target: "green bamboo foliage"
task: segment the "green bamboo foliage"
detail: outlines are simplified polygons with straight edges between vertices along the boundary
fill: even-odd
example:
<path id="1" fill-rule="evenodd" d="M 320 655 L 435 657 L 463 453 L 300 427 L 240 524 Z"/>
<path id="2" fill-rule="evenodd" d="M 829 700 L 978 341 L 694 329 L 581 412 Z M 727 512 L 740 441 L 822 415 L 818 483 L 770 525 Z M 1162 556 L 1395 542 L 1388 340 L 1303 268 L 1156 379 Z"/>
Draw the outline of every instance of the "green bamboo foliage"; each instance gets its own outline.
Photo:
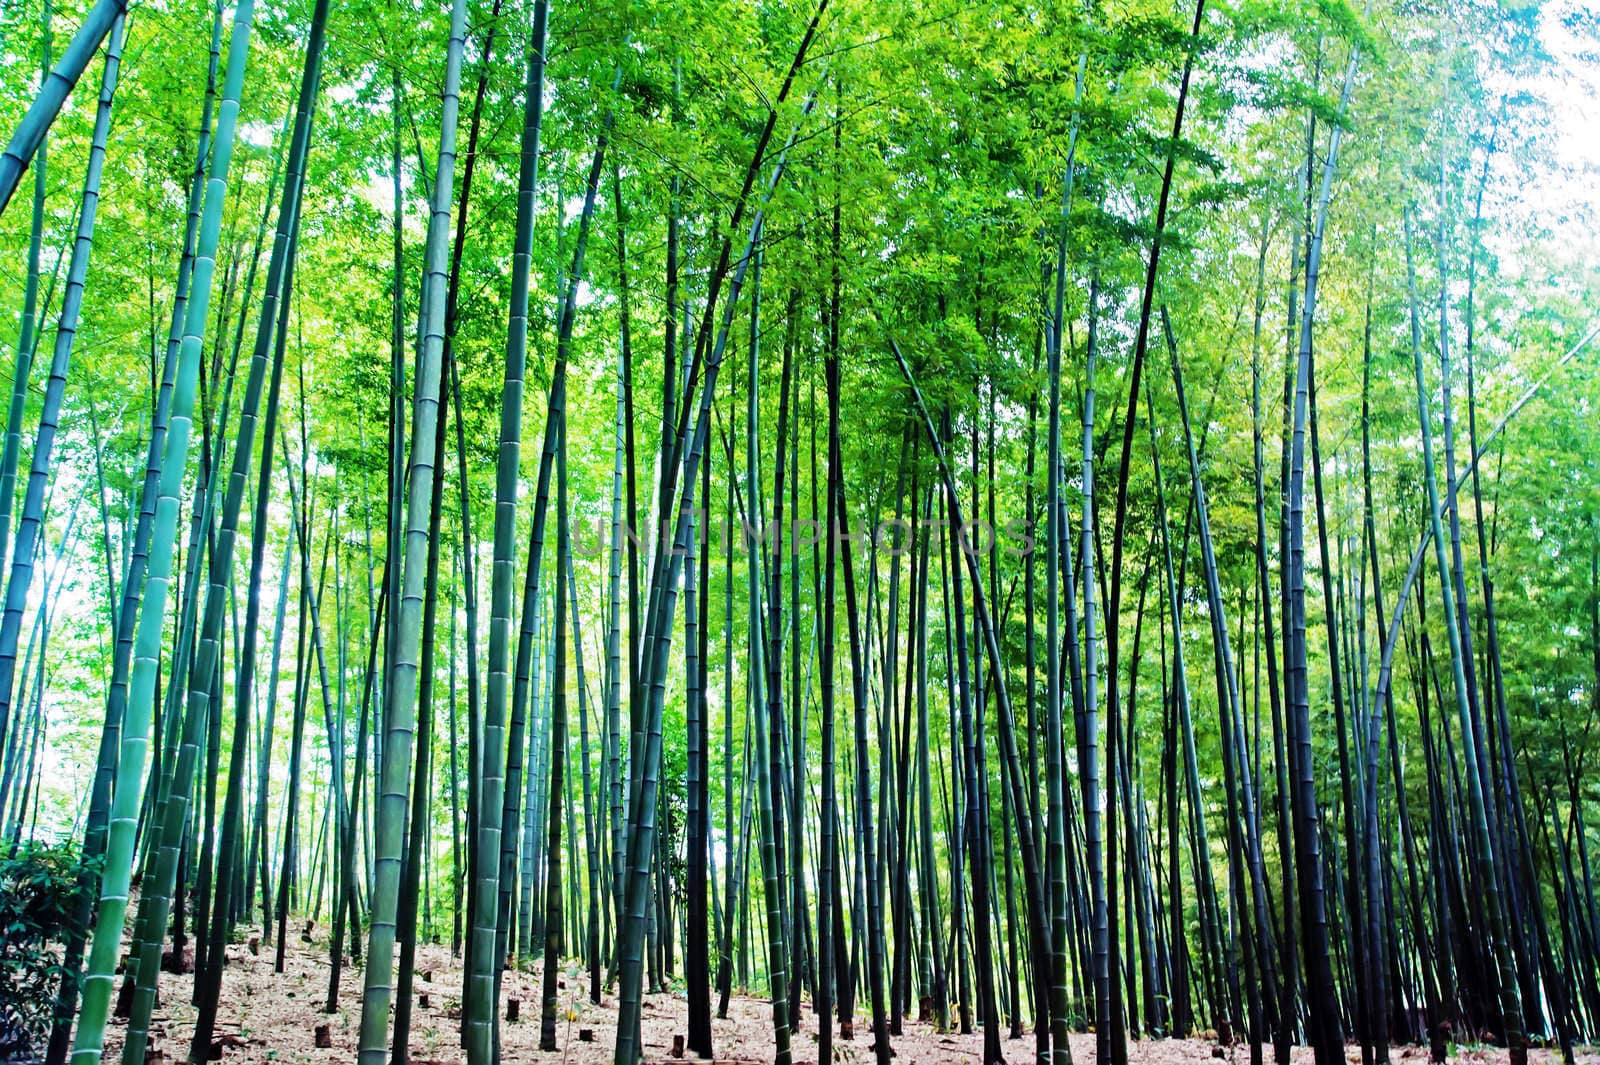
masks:
<path id="1" fill-rule="evenodd" d="M 389 1051 L 388 1034 L 403 845 L 407 819 L 424 590 L 426 583 L 432 485 L 436 472 L 435 438 L 440 411 L 447 262 L 446 240 L 453 193 L 456 133 L 466 20 L 466 0 L 453 0 L 441 116 L 441 135 L 433 184 L 423 292 L 426 315 L 410 436 L 412 445 L 405 486 L 405 536 L 400 598 L 393 628 L 397 653 L 389 670 L 390 704 L 378 776 L 380 790 L 374 813 L 374 861 L 369 932 L 359 1046 L 361 1065 L 381 1065 Z"/>
<path id="2" fill-rule="evenodd" d="M 52 55 L 56 0 L 42 0 L 17 26 L 13 117 L 33 106 L 0 168 L 0 192 L 32 173 L 33 217 L 11 227 L 18 347 L 0 489 L 0 851 L 60 836 L 82 840 L 78 924 L 59 937 L 67 978 L 48 989 L 49 1065 L 95 1065 L 109 1036 L 133 1065 L 175 1036 L 197 1063 L 216 1053 L 230 1018 L 225 970 L 327 964 L 326 1019 L 366 1065 L 406 1065 L 436 1032 L 485 1065 L 616 1017 L 615 1061 L 638 1065 L 681 978 L 687 1051 L 706 1057 L 738 994 L 763 1000 L 774 1058 L 911 1055 L 933 1032 L 977 1058 L 1071 1065 L 1074 1040 L 1116 1065 L 1147 1037 L 1248 1039 L 1250 1059 L 1362 1055 L 1368 1065 L 1426 1037 L 1439 1061 L 1459 1037 L 1577 1053 L 1600 1017 L 1587 691 L 1600 682 L 1600 561 L 1581 436 L 1588 279 L 1542 232 L 1495 217 L 1536 104 L 1492 91 L 1549 59 L 1505 54 L 1531 24 L 1500 10 L 1320 12 L 1296 27 L 1190 4 L 1174 21 L 1083 9 L 1018 34 L 1013 19 L 903 26 L 876 10 L 761 15 L 758 36 L 728 54 L 750 85 L 711 104 L 705 43 L 622 13 L 547 66 L 550 0 L 534 0 L 514 84 L 501 85 L 499 0 L 469 43 L 466 0 L 451 0 L 441 113 L 419 115 L 402 52 L 328 71 L 338 121 L 312 131 L 332 4 L 318 0 L 258 41 L 251 2 L 236 10 L 228 57 L 218 0 L 204 87 L 198 25 L 133 18 L 130 57 L 181 42 L 195 78 L 141 85 L 138 123 L 116 116 L 118 144 L 179 138 L 128 171 L 166 191 L 99 202 L 124 25 L 113 0 L 83 0 L 71 64 Z M 1350 123 L 1360 57 L 1399 43 L 1418 55 L 1360 83 L 1375 109 L 1403 99 L 1429 121 Z M 539 444 L 523 427 L 538 270 L 552 278 Z M 1285 58 L 1270 95 L 1243 101 L 1215 75 L 1260 46 Z M 1413 199 L 1419 157 L 1438 190 L 1418 268 L 1411 210 L 1388 222 L 1382 204 Z M 438 1030 L 438 975 L 444 935 L 462 962 L 459 1029 Z M 358 7 L 338 18 L 443 45 L 443 8 L 407 27 Z M 1539 421 L 1539 449 L 1506 427 L 1556 380 L 1571 392 Z M 364 970 L 359 1031 L 339 1033 L 339 988 L 348 964 Z M 107 51 L 100 110 L 68 99 L 98 44 Z M 89 170 L 77 215 L 57 192 L 69 148 Z M 103 681 L 105 720 L 91 767 L 80 706 Z M 1441 119 L 1496 109 L 1492 135 L 1464 140 Z M 289 360 L 298 366 L 298 437 L 280 439 Z M 572 541 L 610 507 L 605 559 Z M 243 138 L 269 165 L 242 178 L 234 152 Z M 1418 286 L 1435 288 L 1437 371 Z M 459 97 L 468 55 L 480 66 L 469 119 Z M 616 260 L 586 269 L 589 240 L 614 241 Z M 195 1005 L 172 1031 L 156 992 Z M 581 620 L 589 610 L 601 663 L 585 665 Z M 760 70 L 771 45 L 792 48 L 788 73 Z M 457 497 L 444 495 L 453 412 Z M 251 486 L 249 563 L 236 546 Z M 1108 371 L 1128 397 L 1107 418 Z M 369 351 L 389 314 L 389 362 Z M 307 169 L 313 140 L 341 149 Z M 1495 589 L 1525 581 L 1531 608 Z M 1409 325 L 1410 366 L 1389 350 Z M 126 1034 L 107 1031 L 114 992 Z M 1426 80 L 1432 50 L 1451 79 Z"/>
<path id="3" fill-rule="evenodd" d="M 194 403 L 200 370 L 202 337 L 208 316 L 254 10 L 253 0 L 241 0 L 236 12 L 200 224 L 190 296 L 186 309 L 157 501 L 150 559 L 135 641 L 133 673 L 125 718 L 98 907 L 72 1058 L 74 1065 L 94 1065 L 101 1057 L 112 986 L 128 900 L 145 757 L 147 753 L 168 593 L 172 577 L 172 550 L 193 420 Z"/>

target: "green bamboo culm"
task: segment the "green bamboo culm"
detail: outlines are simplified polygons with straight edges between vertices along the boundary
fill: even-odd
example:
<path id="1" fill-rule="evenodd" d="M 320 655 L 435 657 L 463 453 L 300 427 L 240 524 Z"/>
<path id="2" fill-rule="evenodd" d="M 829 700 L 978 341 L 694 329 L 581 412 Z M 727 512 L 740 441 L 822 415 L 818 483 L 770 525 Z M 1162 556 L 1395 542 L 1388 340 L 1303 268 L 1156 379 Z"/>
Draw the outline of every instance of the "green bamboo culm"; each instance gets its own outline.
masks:
<path id="1" fill-rule="evenodd" d="M 534 217 L 537 201 L 537 168 L 543 112 L 545 35 L 548 21 L 548 3 L 542 0 L 535 6 L 526 73 L 514 254 L 513 298 L 508 327 L 505 372 L 502 392 L 491 590 L 495 619 L 504 621 L 503 640 L 493 649 L 494 631 L 491 627 L 491 668 L 506 671 L 514 616 L 510 595 L 515 576 L 516 483 L 520 454 L 528 320 L 527 309 Z M 538 653 L 541 599 L 537 586 L 538 567 L 530 564 L 526 572 L 513 678 L 502 678 L 496 714 L 503 720 L 507 684 L 512 694 L 500 820 L 501 827 L 494 956 L 508 957 L 513 947 L 510 938 L 514 916 L 523 955 L 531 943 L 533 835 L 517 828 L 525 808 L 531 826 L 536 785 L 531 763 L 524 774 L 524 754 L 533 751 L 528 739 L 528 707 L 543 656 Z M 519 857 L 524 862 L 521 899 L 515 898 Z M 526 905 L 519 915 L 512 912 L 525 899 Z M 511 526 L 502 530 L 501 520 L 509 520 Z"/>
<path id="2" fill-rule="evenodd" d="M 1317 1065 L 1333 1065 L 1343 1057 L 1344 1036 L 1331 960 L 1318 801 L 1314 776 L 1306 636 L 1304 517 L 1306 438 L 1313 369 L 1313 339 L 1323 241 L 1343 128 L 1333 125 L 1323 166 L 1317 209 L 1306 246 L 1304 297 L 1298 325 L 1298 352 L 1293 373 L 1288 498 L 1288 568 L 1285 586 L 1287 716 L 1294 824 L 1293 833 L 1300 926 L 1299 944 L 1304 960 L 1308 1036 L 1315 1048 Z M 1348 107 L 1358 53 L 1352 50 L 1339 105 L 1341 116 Z"/>
<path id="3" fill-rule="evenodd" d="M 558 465 L 564 462 L 567 368 L 586 250 L 613 120 L 609 111 L 595 146 L 557 327 L 557 342 L 537 476 L 522 611 L 525 619 L 542 598 L 540 579 L 551 499 L 551 482 Z M 486 715 L 484 789 L 481 797 L 479 903 L 488 912 L 474 922 L 474 931 L 491 918 L 494 932 L 492 957 L 505 958 L 508 948 L 514 852 L 503 837 L 505 828 L 515 826 L 515 795 L 507 796 L 504 712 L 498 720 Z M 545 813 L 546 836 L 538 845 L 547 849 L 547 867 L 556 871 L 553 889 L 548 880 L 542 888 L 545 894 L 544 938 L 560 937 L 559 822 L 562 782 L 558 777 L 546 781 L 549 812 L 529 807 L 530 823 L 537 827 L 540 813 Z M 524 623 L 519 650 L 511 741 L 520 746 L 526 721 L 522 707 L 529 702 L 523 680 L 532 650 L 530 628 Z M 488 1003 L 476 1003 L 478 1014 L 492 1017 L 499 995 L 498 969 Z M 552 686 L 551 713 L 565 715 L 565 696 L 558 699 Z M 558 563 L 554 585 L 560 606 L 561 569 Z M 553 686 L 559 680 L 554 662 L 550 671 Z M 488 960 L 474 953 L 473 967 Z M 551 654 L 559 660 L 561 651 L 553 643 Z M 619 78 L 613 79 L 612 91 L 618 91 Z M 529 766 L 530 782 L 538 768 Z M 551 760 L 547 772 L 561 765 Z"/>
<path id="4" fill-rule="evenodd" d="M 0 570 L 8 557 L 15 484 L 21 445 L 21 436 L 38 333 L 37 324 L 47 189 L 46 146 L 41 142 L 38 151 L 32 200 L 31 223 L 23 301 L 3 449 L 0 453 Z M 46 0 L 42 17 L 41 62 L 41 92 L 49 81 L 53 6 Z M 0 706 L 0 750 L 4 750 L 8 736 L 8 706 Z M 0 793 L 0 808 L 5 797 Z M 16 653 L 13 640 L 12 657 Z"/>
<path id="5" fill-rule="evenodd" d="M 184 713 L 187 678 L 195 650 L 200 596 L 192 593 L 201 586 L 202 565 L 212 540 L 213 520 L 219 498 L 215 473 L 220 467 L 228 424 L 238 342 L 217 402 L 207 404 L 205 387 L 215 392 L 222 377 L 222 359 L 213 359 L 207 372 L 202 351 L 199 369 L 202 407 L 199 475 L 192 497 L 179 613 L 175 628 L 176 651 L 161 705 L 164 725 L 158 750 L 162 755 L 153 771 L 138 831 L 141 882 L 145 884 L 133 929 L 134 946 L 123 985 L 133 993 L 128 1031 L 123 1050 L 124 1061 L 142 1062 L 149 1020 L 154 1008 L 166 908 L 172 897 L 170 890 L 156 890 L 179 759 L 169 755 L 184 743 L 198 751 L 199 730 L 213 709 L 209 699 L 195 705 L 195 713 Z M 221 293 L 226 307 L 239 260 L 234 257 L 234 269 L 224 276 Z M 279 177 L 275 166 L 266 200 L 270 203 Z M 187 304 L 178 348 L 189 331 Z M 187 791 L 176 800 L 186 808 L 190 800 Z M 208 412 L 219 411 L 214 428 Z M 253 286 L 253 264 L 245 292 Z M 219 322 L 218 345 L 225 330 Z M 194 327 L 197 334 L 204 329 L 204 322 Z"/>
<path id="6" fill-rule="evenodd" d="M 195 258 L 191 292 L 186 311 L 161 474 L 144 599 L 140 609 L 129 698 L 126 711 L 96 920 L 72 1058 L 73 1065 L 95 1065 L 102 1057 L 106 1022 L 128 899 L 145 766 L 169 589 L 172 582 L 173 548 L 193 421 L 194 407 L 232 157 L 254 13 L 254 0 L 240 0 L 236 12 Z"/>
<path id="7" fill-rule="evenodd" d="M 119 15 L 112 29 L 83 188 L 78 222 L 51 361 L 9 577 L 5 586 L 4 611 L 0 618 L 0 736 L 11 706 L 18 645 L 23 615 L 31 585 L 44 517 L 46 489 L 75 338 L 79 323 L 92 246 L 113 101 L 120 65 L 125 18 Z M 0 806 L 9 792 L 15 763 L 8 761 L 0 785 Z M 17 435 L 15 423 L 8 432 L 8 453 L 11 437 Z"/>
<path id="8" fill-rule="evenodd" d="M 98 0 L 88 13 L 58 62 L 50 71 L 33 102 L 19 123 L 0 157 L 0 213 L 4 212 L 24 173 L 44 143 L 45 137 L 64 103 L 120 16 L 126 12 L 127 0 Z"/>
<path id="9" fill-rule="evenodd" d="M 397 654 L 390 678 L 390 709 L 384 738 L 374 830 L 374 859 L 369 934 L 359 1042 L 360 1065 L 383 1065 L 390 1052 L 388 1033 L 402 858 L 409 811 L 408 793 L 414 729 L 423 600 L 426 581 L 432 482 L 435 475 L 435 445 L 443 362 L 447 240 L 454 184 L 456 132 L 465 41 L 466 2 L 453 0 L 441 117 L 441 130 L 425 259 L 423 300 L 426 311 L 411 428 L 412 450 L 406 480 L 406 524 L 400 601 L 395 614 Z"/>
<path id="10" fill-rule="evenodd" d="M 1066 530 L 1066 507 L 1062 494 L 1063 472 L 1060 381 L 1066 280 L 1069 213 L 1075 170 L 1070 161 L 1065 171 L 1056 246 L 1053 314 L 1046 330 L 1048 379 L 1045 550 L 1046 619 L 1045 710 L 1046 817 L 1045 858 L 1051 900 L 1050 935 L 1050 1010 L 1053 1065 L 1071 1065 L 1067 1008 L 1068 895 L 1066 854 L 1068 794 L 1065 783 L 1064 756 L 1063 684 L 1061 623 L 1074 617 L 1071 595 L 1062 611 L 1062 585 L 1071 588 L 1070 542 Z M 947 1010 L 941 1010 L 941 1028 L 947 1021 Z M 1077 648 L 1075 637 L 1068 647 Z M 925 860 L 931 862 L 931 847 Z"/>
<path id="11" fill-rule="evenodd" d="M 1048 957 L 1051 934 L 1046 915 L 1046 897 L 1041 859 L 1034 846 L 1034 832 L 1023 790 L 1024 784 L 1016 738 L 1016 723 L 1009 696 L 1003 682 L 1002 661 L 996 627 L 984 596 L 976 552 L 959 550 L 951 552 L 962 556 L 971 582 L 973 611 L 982 640 L 987 669 L 997 701 L 998 753 L 1004 769 L 1005 791 L 1016 817 L 1018 850 L 1021 861 L 1028 930 L 1031 946 L 1037 957 Z M 906 357 L 878 310 L 874 308 L 891 352 L 902 373 L 930 445 L 943 490 L 952 530 L 964 528 L 955 482 L 938 433 Z"/>
<path id="12" fill-rule="evenodd" d="M 792 1020 L 788 1015 L 788 986 L 786 930 L 782 914 L 781 862 L 778 851 L 782 807 L 781 774 L 774 770 L 782 735 L 762 687 L 767 653 L 760 624 L 752 624 L 749 634 L 751 700 L 754 720 L 760 837 L 760 859 L 768 937 L 768 978 L 777 1065 L 790 1065 Z M 759 348 L 761 248 L 758 235 L 752 239 L 749 253 L 752 280 L 750 305 L 749 388 L 747 392 L 747 465 L 748 507 L 753 514 L 760 511 L 762 494 L 759 459 Z M 748 587 L 750 618 L 762 618 L 762 552 L 750 550 Z"/>
<path id="13" fill-rule="evenodd" d="M 568 482 L 566 420 L 564 410 L 557 422 L 558 439 L 557 472 L 557 577 L 554 583 L 553 666 L 551 676 L 551 706 L 548 819 L 546 832 L 545 933 L 541 1002 L 540 1051 L 556 1051 L 557 1037 L 560 961 L 564 951 L 564 930 L 562 844 L 563 789 L 566 782 L 567 717 L 566 666 L 568 651 L 568 604 L 561 587 L 561 575 L 572 562 L 568 514 Z"/>
<path id="14" fill-rule="evenodd" d="M 520 155 L 511 294 L 502 396 L 495 504 L 486 721 L 504 721 L 507 698 L 512 595 L 515 583 L 516 516 L 522 433 L 522 409 L 527 349 L 529 282 L 537 186 L 539 135 L 543 113 L 545 35 L 548 21 L 548 0 L 538 0 L 535 9 L 524 96 L 524 118 Z M 491 905 L 478 906 L 468 931 L 475 941 L 470 950 L 465 999 L 467 1051 L 474 1061 L 489 1061 L 493 1044 L 496 911 Z M 479 866 L 500 862 L 499 846 L 487 851 L 479 846 Z"/>
<path id="15" fill-rule="evenodd" d="M 1199 454 L 1188 411 L 1179 354 L 1166 305 L 1159 310 L 1170 357 L 1175 393 L 1187 454 L 1195 522 L 1199 533 L 1216 665 L 1214 672 L 1218 688 L 1219 735 L 1236 737 L 1240 744 L 1246 732 L 1226 622 L 1226 613 Z M 1262 936 L 1268 919 L 1264 862 L 1258 834 L 1255 789 L 1248 760 L 1225 743 L 1223 753 L 1225 787 L 1229 795 L 1237 795 L 1242 817 L 1237 840 L 1230 837 L 1230 845 L 1243 852 L 1242 868 L 1230 869 L 1231 887 L 1243 911 L 1248 897 L 1249 918 L 1257 923 L 1253 934 Z M 1244 935 L 1250 1015 L 1250 1033 L 1253 1047 L 1261 1047 L 1262 994 L 1271 999 L 1276 984 L 1268 950 L 1256 950 L 1247 928 Z M 1263 979 L 1258 980 L 1252 966 L 1263 966 Z"/>

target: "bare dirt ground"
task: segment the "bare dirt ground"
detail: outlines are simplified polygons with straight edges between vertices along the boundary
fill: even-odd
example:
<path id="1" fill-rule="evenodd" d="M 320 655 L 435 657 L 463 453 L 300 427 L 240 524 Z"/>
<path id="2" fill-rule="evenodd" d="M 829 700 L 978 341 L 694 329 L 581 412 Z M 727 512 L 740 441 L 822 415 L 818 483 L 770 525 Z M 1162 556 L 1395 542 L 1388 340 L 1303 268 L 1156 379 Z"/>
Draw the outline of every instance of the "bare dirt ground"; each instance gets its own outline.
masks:
<path id="1" fill-rule="evenodd" d="M 293 932 L 283 974 L 274 973 L 272 946 L 263 944 L 256 956 L 244 945 L 230 945 L 217 1029 L 221 1045 L 212 1047 L 226 1065 L 352 1063 L 356 1056 L 363 970 L 346 966 L 337 1013 L 323 1013 L 329 968 L 325 941 L 303 944 Z M 502 1060 L 507 1064 L 610 1065 L 615 1036 L 616 999 L 608 990 L 599 1006 L 587 1002 L 587 976 L 569 962 L 560 993 L 556 1052 L 538 1051 L 543 967 L 505 973 L 502 1006 Z M 421 946 L 418 955 L 411 1049 L 412 1065 L 460 1065 L 465 1059 L 458 1040 L 462 968 L 445 946 Z M 738 994 L 731 1000 L 728 1019 L 713 1019 L 716 1062 L 763 1065 L 774 1058 L 770 1002 Z M 192 977 L 162 974 L 150 1060 L 181 1063 L 186 1058 L 193 1024 Z M 982 1034 L 939 1033 L 933 1026 L 907 1021 L 903 1035 L 892 1039 L 897 1065 L 966 1065 L 980 1061 Z M 1136 1041 L 1130 1045 L 1130 1065 L 1246 1065 L 1249 1047 L 1220 1048 L 1210 1039 Z M 646 996 L 643 1024 L 645 1062 L 670 1062 L 674 1037 L 686 1033 L 686 1002 L 681 992 Z M 854 1040 L 834 1040 L 835 1061 L 842 1064 L 873 1062 L 870 1024 L 859 1014 Z M 817 1063 L 816 1021 L 806 1005 L 803 1032 L 793 1047 L 794 1062 Z M 1460 1047 L 1452 1059 L 1468 1065 L 1505 1065 L 1506 1051 L 1490 1047 Z M 1002 1040 L 1003 1051 L 1012 1065 L 1027 1065 L 1034 1047 L 1031 1031 L 1023 1040 Z M 1392 1052 L 1396 1064 L 1427 1065 L 1426 1048 L 1398 1047 Z M 1094 1035 L 1073 1036 L 1074 1061 L 1093 1062 Z M 117 1061 L 122 1041 L 122 1021 L 115 1021 L 108 1035 L 106 1061 Z M 1533 1065 L 1557 1065 L 1559 1052 L 1539 1049 L 1529 1053 Z M 1579 1051 L 1578 1062 L 1600 1065 L 1600 1050 Z M 331 1047 L 316 1047 L 316 1029 L 327 1024 Z M 519 1020 L 504 1021 L 508 1001 L 518 1000 Z M 1297 1047 L 1294 1065 L 1310 1065 L 1310 1051 Z M 1349 1061 L 1360 1062 L 1359 1049 L 1350 1048 Z M 593 1041 L 580 1041 L 580 1031 L 591 1030 Z"/>

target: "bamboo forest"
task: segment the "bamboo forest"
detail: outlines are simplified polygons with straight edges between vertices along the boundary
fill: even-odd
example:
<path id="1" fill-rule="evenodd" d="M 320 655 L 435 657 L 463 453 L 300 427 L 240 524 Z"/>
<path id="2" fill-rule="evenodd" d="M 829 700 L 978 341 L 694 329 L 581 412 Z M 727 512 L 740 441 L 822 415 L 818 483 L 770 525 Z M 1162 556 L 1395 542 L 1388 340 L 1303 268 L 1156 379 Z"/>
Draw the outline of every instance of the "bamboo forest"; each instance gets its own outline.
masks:
<path id="1" fill-rule="evenodd" d="M 1574 0 L 4 0 L 0 24 L 0 1063 L 357 1063 L 361 1065 L 982 1063 L 1138 1065 L 1600 1062 L 1600 10 Z"/>

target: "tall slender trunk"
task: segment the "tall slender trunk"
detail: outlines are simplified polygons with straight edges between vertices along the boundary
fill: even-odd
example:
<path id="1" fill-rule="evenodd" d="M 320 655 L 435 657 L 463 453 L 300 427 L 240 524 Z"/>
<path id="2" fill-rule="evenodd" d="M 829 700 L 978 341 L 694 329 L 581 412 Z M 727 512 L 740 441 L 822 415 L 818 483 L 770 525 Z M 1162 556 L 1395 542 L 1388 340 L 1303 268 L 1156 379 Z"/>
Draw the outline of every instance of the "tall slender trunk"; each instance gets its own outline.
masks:
<path id="1" fill-rule="evenodd" d="M 406 472 L 404 554 L 394 629 L 395 656 L 388 671 L 388 711 L 378 776 L 379 796 L 375 811 L 375 862 L 359 1047 L 361 1065 L 381 1065 L 389 1051 L 388 1027 L 395 933 L 415 715 L 413 704 L 417 691 L 431 496 L 437 457 L 434 445 L 440 411 L 440 391 L 443 362 L 447 232 L 454 185 L 456 131 L 466 20 L 466 0 L 453 0 L 441 119 L 441 133 L 425 252 L 424 303 L 426 312 L 413 405 L 410 461 Z"/>
<path id="2" fill-rule="evenodd" d="M 556 1050 L 556 1035 L 559 967 L 564 948 L 564 931 L 562 890 L 561 821 L 567 741 L 566 717 L 567 599 L 561 593 L 559 576 L 571 563 L 571 548 L 568 521 L 568 474 L 566 450 L 566 423 L 564 411 L 558 414 L 556 515 L 557 529 L 557 575 L 553 623 L 554 663 L 550 680 L 552 703 L 549 808 L 546 834 L 545 927 L 543 986 L 540 1033 L 540 1050 Z"/>

